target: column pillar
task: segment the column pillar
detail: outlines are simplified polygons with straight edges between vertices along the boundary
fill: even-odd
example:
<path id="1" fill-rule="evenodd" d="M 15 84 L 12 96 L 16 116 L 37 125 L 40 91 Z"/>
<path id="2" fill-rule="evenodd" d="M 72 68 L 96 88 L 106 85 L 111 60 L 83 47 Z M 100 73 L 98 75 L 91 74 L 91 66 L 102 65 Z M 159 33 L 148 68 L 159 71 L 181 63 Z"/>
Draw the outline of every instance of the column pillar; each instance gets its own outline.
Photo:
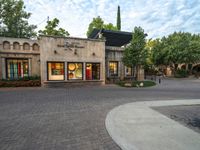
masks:
<path id="1" fill-rule="evenodd" d="M 83 62 L 83 80 L 86 80 L 85 70 L 86 66 L 86 64 L 87 63 Z"/>
<path id="2" fill-rule="evenodd" d="M 2 79 L 6 79 L 6 61 L 5 63 L 6 59 L 5 58 L 1 58 L 1 65 L 0 63 L 1 67 L 0 74 L 1 72 L 0 78 Z"/>
<path id="3" fill-rule="evenodd" d="M 29 69 L 28 67 L 29 75 L 30 76 L 32 76 L 32 70 L 31 72 L 32 68 L 31 69 L 32 65 L 32 59 L 30 57 L 28 60 L 28 65 Z"/>
<path id="4" fill-rule="evenodd" d="M 69 66 L 67 64 L 69 63 L 65 62 L 64 61 L 64 66 L 65 70 L 64 68 L 65 72 L 64 70 L 65 81 L 67 81 L 68 75 L 68 70 L 67 66 Z"/>

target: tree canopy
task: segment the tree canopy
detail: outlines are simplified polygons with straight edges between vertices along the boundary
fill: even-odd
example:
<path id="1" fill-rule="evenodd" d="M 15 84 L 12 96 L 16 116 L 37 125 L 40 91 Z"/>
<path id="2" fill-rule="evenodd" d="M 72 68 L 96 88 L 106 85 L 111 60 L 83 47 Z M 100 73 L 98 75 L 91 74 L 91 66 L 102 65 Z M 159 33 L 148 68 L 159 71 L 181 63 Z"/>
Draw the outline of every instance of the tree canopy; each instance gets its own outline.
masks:
<path id="1" fill-rule="evenodd" d="M 139 69 L 138 66 L 144 65 L 146 64 L 147 56 L 147 50 L 145 46 L 146 46 L 146 39 L 145 39 L 147 35 L 145 34 L 143 29 L 140 27 L 135 27 L 133 32 L 132 39 L 130 43 L 125 49 L 124 51 L 122 60 L 126 66 L 131 67 L 135 66 L 138 73 Z"/>
<path id="2" fill-rule="evenodd" d="M 102 29 L 113 30 L 117 30 L 117 27 L 112 24 L 113 23 L 104 24 L 104 23 L 103 19 L 99 16 L 95 18 L 94 17 L 91 23 L 89 25 L 87 33 L 87 37 L 92 33 L 93 29 Z"/>
<path id="3" fill-rule="evenodd" d="M 125 65 L 130 66 L 142 65 L 145 64 L 147 56 L 147 49 L 145 48 L 146 44 L 146 39 L 145 41 L 146 35 L 141 27 L 135 27 L 133 32 L 132 39 L 129 45 L 125 48 L 123 56 L 123 59 L 122 59 Z"/>
<path id="4" fill-rule="evenodd" d="M 33 30 L 37 29 L 35 25 L 29 25 L 28 21 L 29 17 L 30 19 L 31 13 L 27 13 L 25 10 L 25 8 L 23 0 L 1 0 L 0 3 L 0 33 L 2 36 L 11 37 L 19 37 L 28 38 L 36 36 L 36 32 Z"/>
<path id="5" fill-rule="evenodd" d="M 47 21 L 47 25 L 46 25 L 44 30 L 39 30 L 39 32 L 38 30 L 39 34 L 45 35 L 58 36 L 62 36 L 64 37 L 69 36 L 68 30 L 67 32 L 66 30 L 62 28 L 58 28 L 59 20 L 56 18 L 55 18 L 51 21 Z"/>
<path id="6" fill-rule="evenodd" d="M 186 64 L 199 62 L 200 60 L 200 35 L 192 35 L 191 33 L 177 32 L 179 33 L 175 32 L 174 33 L 169 35 L 168 37 L 164 37 L 155 41 L 157 41 L 155 45 L 153 46 L 152 51 L 153 58 L 154 64 L 159 65 L 167 65 L 171 67 L 176 70 L 177 66 L 176 64 L 179 64 L 186 63 Z"/>

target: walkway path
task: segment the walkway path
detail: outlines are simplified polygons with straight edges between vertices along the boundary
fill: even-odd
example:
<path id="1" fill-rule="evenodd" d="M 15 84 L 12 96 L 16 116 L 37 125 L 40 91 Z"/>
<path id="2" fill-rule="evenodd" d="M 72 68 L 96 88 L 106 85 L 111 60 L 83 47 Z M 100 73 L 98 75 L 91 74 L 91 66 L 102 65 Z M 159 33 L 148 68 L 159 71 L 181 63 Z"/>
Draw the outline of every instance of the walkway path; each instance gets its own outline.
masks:
<path id="1" fill-rule="evenodd" d="M 124 88 L 116 86 L 105 86 L 62 88 L 0 88 L 0 150 L 120 150 L 119 146 L 115 143 L 109 135 L 105 127 L 105 119 L 108 112 L 117 106 L 127 103 L 139 101 L 165 100 L 184 99 L 193 99 L 200 98 L 200 84 L 199 80 L 183 80 L 163 79 L 161 85 L 149 88 Z"/>
<path id="2" fill-rule="evenodd" d="M 123 105 L 117 107 L 110 111 L 106 119 L 106 127 L 110 135 L 119 146 L 124 150 L 200 150 L 200 134 L 186 127 L 156 111 L 150 107 L 164 106 L 187 105 L 193 105 L 200 104 L 200 99 L 195 100 L 184 100 L 164 101 L 138 102 L 130 103 Z"/>

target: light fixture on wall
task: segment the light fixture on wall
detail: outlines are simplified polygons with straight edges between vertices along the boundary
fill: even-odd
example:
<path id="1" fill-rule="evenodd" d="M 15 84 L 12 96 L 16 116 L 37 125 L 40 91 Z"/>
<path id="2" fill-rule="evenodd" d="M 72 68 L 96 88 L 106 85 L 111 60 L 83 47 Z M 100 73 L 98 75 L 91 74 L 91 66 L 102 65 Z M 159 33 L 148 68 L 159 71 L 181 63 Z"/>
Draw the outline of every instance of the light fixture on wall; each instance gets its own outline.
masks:
<path id="1" fill-rule="evenodd" d="M 96 55 L 94 51 L 92 54 L 94 57 Z"/>
<path id="2" fill-rule="evenodd" d="M 57 54 L 57 52 L 58 51 L 54 50 L 54 54 Z"/>

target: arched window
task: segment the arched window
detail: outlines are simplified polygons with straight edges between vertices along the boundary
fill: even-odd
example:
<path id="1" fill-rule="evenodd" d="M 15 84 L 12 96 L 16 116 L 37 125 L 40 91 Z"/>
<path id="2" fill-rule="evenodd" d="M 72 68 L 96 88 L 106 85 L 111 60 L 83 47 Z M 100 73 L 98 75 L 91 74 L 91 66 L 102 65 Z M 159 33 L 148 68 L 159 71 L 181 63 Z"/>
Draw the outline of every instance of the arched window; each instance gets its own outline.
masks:
<path id="1" fill-rule="evenodd" d="M 20 44 L 18 42 L 14 42 L 13 45 L 13 50 L 20 50 Z"/>
<path id="2" fill-rule="evenodd" d="M 3 49 L 8 50 L 10 49 L 10 42 L 6 41 L 4 41 L 3 44 Z"/>
<path id="3" fill-rule="evenodd" d="M 30 50 L 30 46 L 29 43 L 24 43 L 23 46 L 23 50 Z"/>
<path id="4" fill-rule="evenodd" d="M 34 51 L 39 51 L 39 45 L 36 43 L 34 43 L 32 47 Z"/>

